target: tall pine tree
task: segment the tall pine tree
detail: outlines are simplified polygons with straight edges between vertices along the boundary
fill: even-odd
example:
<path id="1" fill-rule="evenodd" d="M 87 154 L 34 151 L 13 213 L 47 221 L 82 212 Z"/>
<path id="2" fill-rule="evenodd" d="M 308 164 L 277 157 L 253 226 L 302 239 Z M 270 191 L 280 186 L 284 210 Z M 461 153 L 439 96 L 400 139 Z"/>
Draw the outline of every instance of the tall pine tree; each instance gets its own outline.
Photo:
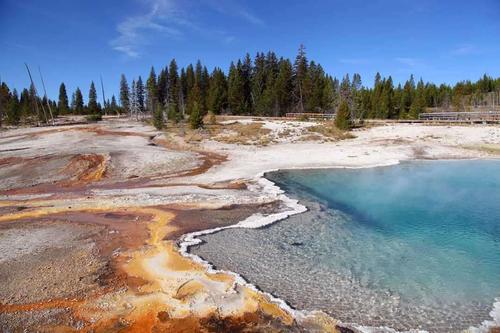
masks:
<path id="1" fill-rule="evenodd" d="M 130 108 L 129 87 L 126 78 L 124 74 L 121 75 L 120 86 L 120 103 L 124 113 L 129 113 L 131 112 Z"/>
<path id="2" fill-rule="evenodd" d="M 69 105 L 68 98 L 65 85 L 64 83 L 61 83 L 59 90 L 59 95 L 58 104 L 57 106 L 59 114 L 64 115 L 69 113 Z"/>
<path id="3" fill-rule="evenodd" d="M 90 86 L 89 93 L 89 98 L 87 107 L 89 115 L 90 114 L 100 114 L 100 110 L 99 106 L 97 102 L 97 95 L 95 86 L 93 81 L 92 81 Z"/>
<path id="4" fill-rule="evenodd" d="M 297 111 L 301 112 L 305 112 L 307 89 L 308 69 L 308 61 L 306 57 L 305 47 L 301 44 L 299 48 L 298 53 L 295 60 L 294 67 L 294 91 L 295 102 Z"/>
<path id="5" fill-rule="evenodd" d="M 224 111 L 227 106 L 227 83 L 226 78 L 224 73 L 221 69 L 216 67 L 212 73 L 209 86 L 208 101 L 208 110 L 216 114 L 220 114 Z"/>
<path id="6" fill-rule="evenodd" d="M 73 112 L 76 114 L 83 114 L 84 112 L 84 104 L 83 95 L 79 87 L 77 87 L 74 94 L 74 105 L 72 102 Z"/>

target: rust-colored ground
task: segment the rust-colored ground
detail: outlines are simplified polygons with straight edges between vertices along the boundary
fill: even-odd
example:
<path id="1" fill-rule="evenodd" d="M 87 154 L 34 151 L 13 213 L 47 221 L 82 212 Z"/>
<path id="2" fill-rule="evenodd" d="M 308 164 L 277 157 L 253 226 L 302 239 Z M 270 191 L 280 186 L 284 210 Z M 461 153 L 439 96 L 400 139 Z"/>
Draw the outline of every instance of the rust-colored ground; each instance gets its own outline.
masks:
<path id="1" fill-rule="evenodd" d="M 18 168 L 22 181 L 13 187 L 0 191 L 0 266 L 0 331 L 55 332 L 240 332 L 336 331 L 335 321 L 328 319 L 298 323 L 291 315 L 262 294 L 242 285 L 236 284 L 233 276 L 221 273 L 209 274 L 204 266 L 179 254 L 176 241 L 185 233 L 236 223 L 258 210 L 270 212 L 278 207 L 278 202 L 265 205 L 229 206 L 215 209 L 199 208 L 189 203 L 159 206 L 155 203 L 143 206 L 121 204 L 117 206 L 107 203 L 89 205 L 87 200 L 94 200 L 92 189 L 120 189 L 176 186 L 175 177 L 185 179 L 205 172 L 214 166 L 225 162 L 227 158 L 216 153 L 197 151 L 201 163 L 193 169 L 176 173 L 169 171 L 155 179 L 156 183 L 141 175 L 125 181 L 110 178 L 106 171 L 113 158 L 103 154 L 87 153 L 24 157 L 21 149 L 18 156 L 0 157 L 0 167 Z M 51 133 L 70 130 L 94 133 L 92 145 L 98 144 L 99 137 L 136 136 L 146 138 L 145 144 L 155 138 L 149 134 L 135 131 L 119 131 L 95 125 L 49 129 L 23 135 L 12 135 L 20 140 L 24 137 L 40 138 Z M 218 190 L 228 189 L 246 191 L 246 183 L 234 183 L 189 185 Z M 30 182 L 30 174 L 41 170 L 52 176 L 52 181 Z M 159 138 L 156 143 L 166 149 L 193 149 L 169 144 Z M 71 206 L 66 205 L 68 198 L 73 200 Z"/>

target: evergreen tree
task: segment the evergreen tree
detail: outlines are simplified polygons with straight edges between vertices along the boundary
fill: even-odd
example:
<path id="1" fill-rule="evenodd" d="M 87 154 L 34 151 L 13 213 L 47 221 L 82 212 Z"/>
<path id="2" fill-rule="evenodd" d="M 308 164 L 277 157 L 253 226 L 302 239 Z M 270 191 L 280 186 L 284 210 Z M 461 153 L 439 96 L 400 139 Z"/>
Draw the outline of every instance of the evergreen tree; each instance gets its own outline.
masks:
<path id="1" fill-rule="evenodd" d="M 335 108 L 335 90 L 334 81 L 330 76 L 326 76 L 323 80 L 324 81 L 323 86 L 322 99 L 321 104 L 322 108 L 325 113 L 331 113 Z"/>
<path id="2" fill-rule="evenodd" d="M 294 90 L 293 90 L 296 103 L 296 109 L 300 112 L 305 112 L 307 89 L 308 65 L 308 61 L 306 57 L 305 47 L 301 44 L 299 48 L 298 53 L 295 60 L 294 67 Z"/>
<path id="3" fill-rule="evenodd" d="M 239 60 L 236 67 L 232 62 L 229 70 L 228 87 L 228 99 L 229 107 L 232 113 L 238 115 L 245 114 L 247 107 L 245 99 L 245 85 L 243 76 L 242 71 L 242 64 Z"/>
<path id="4" fill-rule="evenodd" d="M 157 86 L 157 90 L 158 102 L 159 103 L 161 107 L 167 107 L 168 105 L 168 69 L 166 68 L 164 69 L 162 69 L 162 70 L 158 76 Z"/>
<path id="5" fill-rule="evenodd" d="M 275 89 L 277 104 L 277 112 L 276 116 L 282 116 L 291 109 L 292 101 L 293 79 L 293 68 L 290 60 L 286 59 L 281 59 L 279 66 L 279 70 L 275 84 L 274 91 Z"/>
<path id="6" fill-rule="evenodd" d="M 202 65 L 200 60 L 198 60 L 195 67 L 194 76 L 194 85 L 197 85 L 198 93 L 197 99 L 202 115 L 205 115 L 207 111 L 207 103 L 209 84 L 209 76 L 207 68 Z M 188 99 L 189 99 L 191 91 L 188 94 Z M 192 104 L 189 109 L 192 110 Z M 193 85 L 192 89 L 195 87 Z"/>
<path id="7" fill-rule="evenodd" d="M 420 80 L 416 86 L 413 75 L 402 85 L 398 84 L 395 89 L 392 77 L 383 78 L 377 73 L 373 88 L 363 87 L 359 74 L 354 74 L 351 81 L 348 75 L 344 76 L 341 83 L 325 73 L 320 64 L 307 60 L 304 46 L 300 45 L 294 64 L 288 59 L 278 59 L 273 52 L 257 53 L 253 61 L 247 53 L 244 58 L 231 63 L 227 77 L 220 68 L 215 68 L 210 75 L 201 62 L 179 69 L 174 59 L 157 76 L 153 67 L 144 87 L 141 77 L 133 81 L 130 91 L 124 74 L 120 80 L 120 108 L 114 99 L 102 101 L 104 108 L 113 113 L 128 112 L 138 115 L 150 111 L 158 124 L 168 111 L 168 118 L 177 121 L 184 117 L 185 111 L 198 113 L 202 117 L 209 111 L 216 114 L 228 111 L 234 114 L 244 114 L 268 116 L 281 116 L 291 111 L 316 112 L 332 112 L 339 107 L 340 101 L 346 101 L 350 114 L 350 120 L 368 118 L 392 119 L 401 118 L 416 118 L 429 107 L 447 110 L 452 106 L 458 111 L 468 111 L 475 107 L 491 106 L 497 101 L 500 88 L 500 78 L 493 78 L 485 74 L 476 81 L 465 80 L 452 85 L 438 85 Z M 34 85 L 22 90 L 19 97 L 15 91 L 10 92 L 6 83 L 0 81 L 0 121 L 12 124 L 49 121 L 49 109 L 65 115 L 69 112 L 101 114 L 101 106 L 97 101 L 97 93 L 93 81 L 89 91 L 88 105 L 85 109 L 81 91 L 77 88 L 73 94 L 70 107 L 65 84 L 60 83 L 58 101 L 37 97 Z"/>
<path id="8" fill-rule="evenodd" d="M 168 118 L 169 119 L 176 124 L 182 120 L 181 117 L 181 115 L 176 104 L 174 103 L 170 103 L 167 110 Z"/>
<path id="9" fill-rule="evenodd" d="M 251 76 L 251 97 L 253 102 L 254 110 L 257 115 L 264 115 L 268 107 L 263 99 L 264 91 L 266 87 L 266 64 L 265 57 L 263 53 L 257 53 L 254 61 L 253 72 Z"/>
<path id="10" fill-rule="evenodd" d="M 361 109 L 362 111 L 360 116 L 359 114 L 359 118 L 362 122 L 366 117 L 370 117 L 372 113 L 373 108 L 372 103 L 372 94 L 371 90 L 363 87 L 361 90 Z"/>
<path id="11" fill-rule="evenodd" d="M 394 118 L 395 114 L 394 115 L 393 98 L 394 92 L 392 79 L 389 75 L 389 79 L 383 81 L 383 88 L 381 97 L 380 101 L 380 105 L 378 117 L 382 119 Z"/>
<path id="12" fill-rule="evenodd" d="M 181 68 L 179 78 L 179 109 L 183 116 L 185 115 L 185 105 L 184 100 L 187 95 L 188 84 L 187 83 L 187 76 L 186 72 L 184 68 Z"/>
<path id="13" fill-rule="evenodd" d="M 351 127 L 350 113 L 349 106 L 348 102 L 346 100 L 342 100 L 335 117 L 335 123 L 336 127 L 342 130 L 349 130 Z"/>
<path id="14" fill-rule="evenodd" d="M 325 74 L 321 66 L 316 64 L 314 61 L 311 61 L 309 67 L 309 79 L 311 84 L 310 95 L 307 101 L 307 110 L 310 112 L 323 112 L 322 103 L 323 102 L 324 80 Z"/>
<path id="15" fill-rule="evenodd" d="M 224 73 L 221 69 L 216 67 L 213 72 L 211 76 L 209 88 L 208 101 L 208 110 L 213 112 L 215 114 L 219 114 L 223 112 L 227 105 L 227 83 L 226 78 Z"/>
<path id="16" fill-rule="evenodd" d="M 203 118 L 198 102 L 194 102 L 189 118 L 190 123 L 190 127 L 193 129 L 197 129 L 203 127 Z"/>
<path id="17" fill-rule="evenodd" d="M 143 82 L 141 76 L 139 76 L 136 82 L 136 100 L 138 112 L 142 115 L 144 115 L 145 109 L 145 94 Z"/>
<path id="18" fill-rule="evenodd" d="M 116 99 L 114 95 L 112 95 L 111 102 L 109 105 L 109 109 L 112 114 L 120 114 L 121 112 L 120 108 L 118 107 Z"/>
<path id="19" fill-rule="evenodd" d="M 84 106 L 83 95 L 80 89 L 77 87 L 74 94 L 74 99 L 73 112 L 76 114 L 83 114 L 84 112 Z"/>
<path id="20" fill-rule="evenodd" d="M 131 84 L 130 97 L 130 114 L 132 117 L 135 113 L 136 120 L 140 119 L 139 118 L 139 112 L 137 98 L 137 85 L 135 80 L 134 78 Z"/>
<path id="21" fill-rule="evenodd" d="M 405 84 L 402 92 L 401 109 L 399 117 L 403 119 L 407 117 L 410 111 L 410 108 L 413 103 L 414 93 L 415 89 L 415 85 L 413 75 L 411 75 L 410 78 Z"/>
<path id="22" fill-rule="evenodd" d="M 47 122 L 47 116 L 45 110 L 41 101 L 37 96 L 36 90 L 34 84 L 32 84 L 34 83 L 30 84 L 29 93 L 29 97 L 28 99 L 30 107 L 30 116 L 34 117 L 37 123 L 41 121 Z"/>
<path id="23" fill-rule="evenodd" d="M 398 84 L 398 85 L 394 91 L 393 98 L 393 103 L 392 101 L 394 113 L 393 118 L 397 119 L 398 118 L 400 117 L 402 107 L 401 103 L 402 99 L 402 92 L 403 90 L 401 84 Z"/>
<path id="24" fill-rule="evenodd" d="M 121 75 L 120 86 L 120 103 L 124 113 L 130 113 L 130 106 L 129 91 L 129 87 L 126 78 L 124 74 Z"/>
<path id="25" fill-rule="evenodd" d="M 148 113 L 149 111 L 152 115 L 156 110 L 156 105 L 158 102 L 158 98 L 157 81 L 156 74 L 153 66 L 151 69 L 150 74 L 146 82 L 146 87 L 147 95 L 146 102 Z M 161 108 L 159 108 L 161 113 L 162 112 Z"/>
<path id="26" fill-rule="evenodd" d="M 169 66 L 168 103 L 168 118 L 177 123 L 180 119 L 180 102 L 184 103 L 183 98 L 179 98 L 183 94 L 181 88 L 181 84 L 178 73 L 178 68 L 175 59 L 172 59 Z"/>
<path id="27" fill-rule="evenodd" d="M 32 112 L 30 96 L 28 89 L 24 88 L 22 92 L 20 97 L 21 113 L 21 118 L 26 119 L 27 119 L 33 116 Z"/>
<path id="28" fill-rule="evenodd" d="M 186 99 L 187 99 L 190 93 L 194 86 L 195 82 L 195 72 L 192 64 L 189 64 L 186 68 L 185 74 L 186 76 L 185 81 L 186 79 L 186 85 L 185 90 L 183 95 L 185 99 Z M 184 102 L 188 102 L 186 100 Z"/>
<path id="29" fill-rule="evenodd" d="M 409 116 L 409 118 L 414 119 L 418 119 L 419 114 L 423 112 L 425 109 L 425 87 L 422 79 L 420 79 L 417 85 L 415 93 L 415 97 L 410 107 Z"/>
<path id="30" fill-rule="evenodd" d="M 14 89 L 8 101 L 6 113 L 6 117 L 8 125 L 12 125 L 16 126 L 19 125 L 21 118 L 21 113 L 20 102 L 19 100 L 17 91 Z M 4 98 L 3 100 L 3 104 L 7 102 Z"/>
<path id="31" fill-rule="evenodd" d="M 251 113 L 253 106 L 251 94 L 251 88 L 252 74 L 253 70 L 252 61 L 250 55 L 247 53 L 243 62 L 240 67 L 241 76 L 243 83 L 243 90 L 244 100 L 243 104 L 242 104 L 244 108 L 243 113 L 246 114 Z"/>
<path id="32" fill-rule="evenodd" d="M 362 82 L 360 74 L 356 73 L 353 74 L 353 75 L 351 87 L 351 120 L 358 118 L 358 119 L 362 118 L 362 115 L 363 111 L 361 108 L 362 101 L 361 100 L 361 94 Z"/>
<path id="33" fill-rule="evenodd" d="M 57 108 L 59 112 L 59 114 L 67 114 L 69 113 L 69 109 L 68 98 L 66 90 L 64 83 L 61 83 L 59 90 L 59 98 Z"/>
<path id="34" fill-rule="evenodd" d="M 6 83 L 4 82 L 0 82 L 0 126 L 1 128 L 4 118 L 5 117 L 6 117 L 9 106 L 9 100 L 10 98 L 9 93 L 9 89 Z"/>
<path id="35" fill-rule="evenodd" d="M 380 111 L 381 105 L 382 92 L 383 92 L 384 85 L 383 81 L 379 72 L 377 72 L 375 76 L 373 89 L 371 95 L 371 99 L 370 103 L 371 107 L 369 111 L 368 116 L 370 118 L 378 118 L 381 113 Z"/>
<path id="36" fill-rule="evenodd" d="M 349 106 L 352 102 L 352 91 L 350 78 L 348 73 L 343 78 L 341 83 L 340 86 L 340 97 L 341 101 L 346 101 Z"/>
<path id="37" fill-rule="evenodd" d="M 164 114 L 162 108 L 157 104 L 159 103 L 152 103 L 153 111 L 152 109 L 153 117 L 153 123 L 156 129 L 160 130 L 161 129 L 164 127 Z"/>
<path id="38" fill-rule="evenodd" d="M 93 81 L 92 81 L 90 86 L 89 93 L 89 98 L 87 106 L 88 112 L 90 114 L 100 114 L 100 108 L 97 103 L 97 95 L 95 86 Z"/>

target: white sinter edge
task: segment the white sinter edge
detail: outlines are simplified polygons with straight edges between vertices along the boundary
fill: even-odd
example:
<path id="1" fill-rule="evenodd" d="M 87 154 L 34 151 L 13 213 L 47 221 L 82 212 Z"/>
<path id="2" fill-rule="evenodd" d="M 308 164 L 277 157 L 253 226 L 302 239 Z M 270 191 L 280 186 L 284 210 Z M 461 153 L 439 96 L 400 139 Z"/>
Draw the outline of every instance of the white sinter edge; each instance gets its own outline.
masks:
<path id="1" fill-rule="evenodd" d="M 492 320 L 487 320 L 482 323 L 479 327 L 473 327 L 469 328 L 468 332 L 473 333 L 485 333 L 489 332 L 489 328 L 496 327 L 500 326 L 500 298 L 496 298 L 493 307 L 492 311 L 490 313 Z"/>
<path id="2" fill-rule="evenodd" d="M 308 210 L 304 205 L 299 204 L 297 200 L 292 199 L 286 196 L 282 190 L 272 182 L 264 177 L 264 172 L 255 177 L 256 181 L 259 186 L 258 190 L 267 195 L 283 202 L 290 209 L 285 211 L 268 215 L 263 215 L 259 213 L 254 214 L 236 224 L 228 226 L 215 228 L 189 233 L 181 237 L 180 252 L 183 256 L 187 257 L 196 262 L 201 264 L 206 268 L 208 273 L 222 273 L 232 275 L 235 279 L 233 290 L 236 285 L 245 286 L 262 293 L 269 298 L 271 302 L 275 303 L 296 318 L 302 318 L 306 313 L 291 308 L 285 301 L 270 294 L 262 291 L 253 285 L 249 283 L 241 276 L 234 272 L 221 270 L 216 270 L 213 265 L 196 255 L 189 252 L 189 247 L 196 245 L 203 241 L 197 237 L 204 235 L 212 234 L 226 229 L 237 228 L 246 228 L 253 229 L 260 228 L 286 218 L 292 215 L 299 214 Z"/>
<path id="3" fill-rule="evenodd" d="M 318 310 L 310 311 L 293 309 L 286 301 L 259 289 L 235 272 L 215 269 L 212 264 L 198 256 L 189 252 L 189 248 L 202 242 L 198 237 L 219 232 L 226 229 L 237 228 L 257 229 L 269 225 L 293 215 L 299 214 L 307 211 L 307 207 L 299 203 L 298 200 L 292 199 L 285 195 L 283 190 L 279 188 L 276 184 L 264 177 L 266 173 L 280 170 L 275 169 L 259 173 L 254 179 L 259 186 L 254 189 L 270 196 L 274 196 L 276 200 L 280 200 L 290 209 L 285 211 L 268 215 L 263 215 L 260 213 L 256 213 L 241 221 L 236 224 L 223 227 L 219 227 L 190 233 L 183 235 L 179 246 L 179 252 L 184 256 L 204 266 L 209 274 L 222 273 L 230 275 L 235 278 L 233 289 L 238 285 L 244 286 L 263 294 L 272 302 L 299 320 L 323 311 Z M 496 326 L 500 325 L 500 299 L 497 299 L 490 314 L 494 321 L 484 321 L 478 328 L 472 327 L 465 331 L 468 333 L 487 333 L 490 327 Z M 354 324 L 350 326 L 364 333 L 429 333 L 424 330 L 412 329 L 404 332 L 395 330 L 389 327 L 373 327 Z M 390 160 L 385 163 L 370 166 L 350 167 L 339 167 L 344 168 L 356 169 L 388 166 L 401 163 L 397 160 Z M 302 167 L 289 169 L 318 169 L 335 168 L 335 167 Z"/>

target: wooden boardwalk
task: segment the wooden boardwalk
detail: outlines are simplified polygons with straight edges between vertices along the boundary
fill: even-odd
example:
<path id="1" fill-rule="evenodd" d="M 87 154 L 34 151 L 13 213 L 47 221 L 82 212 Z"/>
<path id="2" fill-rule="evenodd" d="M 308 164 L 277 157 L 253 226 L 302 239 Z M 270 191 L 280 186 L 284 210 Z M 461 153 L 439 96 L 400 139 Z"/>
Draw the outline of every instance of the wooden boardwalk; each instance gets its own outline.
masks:
<path id="1" fill-rule="evenodd" d="M 500 123 L 500 111 L 474 111 L 472 112 L 441 112 L 421 113 L 418 120 L 436 122 L 434 121 L 445 122 L 451 122 L 474 123 Z"/>

